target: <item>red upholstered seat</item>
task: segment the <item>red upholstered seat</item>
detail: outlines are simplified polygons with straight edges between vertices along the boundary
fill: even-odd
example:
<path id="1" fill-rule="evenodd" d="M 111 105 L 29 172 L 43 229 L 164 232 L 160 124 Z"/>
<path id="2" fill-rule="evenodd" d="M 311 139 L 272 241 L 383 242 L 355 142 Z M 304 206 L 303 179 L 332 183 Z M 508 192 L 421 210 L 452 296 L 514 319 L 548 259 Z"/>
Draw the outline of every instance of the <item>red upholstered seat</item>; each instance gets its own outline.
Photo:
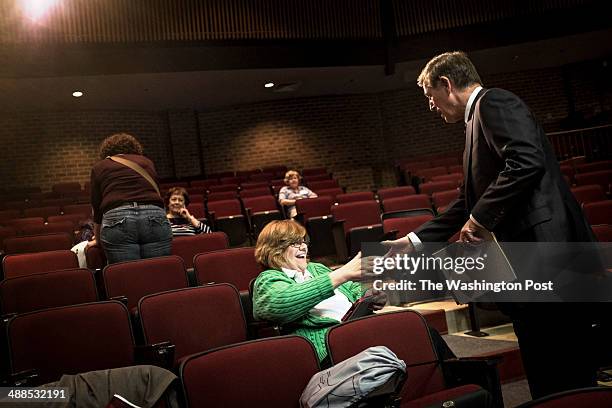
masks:
<path id="1" fill-rule="evenodd" d="M 191 213 L 190 214 L 199 219 L 203 219 L 207 217 L 206 216 L 205 206 L 203 202 L 192 202 L 187 206 L 187 210 Z"/>
<path id="2" fill-rule="evenodd" d="M 238 188 L 238 183 L 236 182 L 237 183 L 212 185 L 208 187 L 209 195 L 211 194 L 209 193 L 231 192 L 236 192 Z"/>
<path id="3" fill-rule="evenodd" d="M 304 178 L 304 182 L 307 186 L 309 182 L 313 182 L 318 181 L 327 180 L 331 179 L 331 175 L 328 173 L 322 173 L 320 174 L 315 174 L 309 175 Z"/>
<path id="4" fill-rule="evenodd" d="M 208 202 L 207 206 L 210 217 L 213 221 L 214 229 L 226 233 L 232 246 L 243 244 L 248 238 L 248 223 L 247 219 L 243 213 L 239 199 L 231 199 L 218 201 Z"/>
<path id="5" fill-rule="evenodd" d="M 90 247 L 85 251 L 86 261 L 88 268 L 93 270 L 100 271 L 107 265 L 107 260 L 104 251 L 100 245 L 96 246 Z"/>
<path id="6" fill-rule="evenodd" d="M 431 210 L 431 201 L 429 196 L 425 194 L 417 194 L 415 195 L 405 196 L 390 198 L 383 200 L 383 207 L 385 212 L 401 211 L 417 209 L 427 209 Z"/>
<path id="7" fill-rule="evenodd" d="M 605 192 L 610 192 L 610 186 L 612 183 L 612 170 L 601 170 L 592 172 L 575 174 L 575 181 L 578 186 L 591 184 L 595 184 L 600 185 Z"/>
<path id="8" fill-rule="evenodd" d="M 269 182 L 267 181 L 259 181 L 257 182 L 247 182 L 241 183 L 241 186 L 242 190 L 256 189 L 259 188 L 264 187 L 269 188 Z"/>
<path id="9" fill-rule="evenodd" d="M 15 219 L 19 218 L 21 215 L 21 210 L 19 209 L 6 209 L 4 210 L 0 210 L 0 223 L 4 224 L 3 221 Z"/>
<path id="10" fill-rule="evenodd" d="M 444 181 L 448 181 L 454 183 L 456 187 L 459 187 L 464 180 L 464 176 L 463 173 L 451 173 L 453 174 L 441 175 L 432 177 L 431 181 L 434 182 Z"/>
<path id="11" fill-rule="evenodd" d="M 82 214 L 77 213 L 75 214 L 67 214 L 55 216 L 51 216 L 47 219 L 49 223 L 55 223 L 68 221 L 73 224 L 74 229 L 77 229 L 80 223 L 85 221 L 89 219 L 91 222 L 91 217 L 87 217 Z"/>
<path id="12" fill-rule="evenodd" d="M 201 234 L 193 236 L 178 237 L 173 239 L 172 244 L 172 254 L 177 255 L 183 259 L 186 268 L 193 268 L 193 259 L 196 254 L 201 253 L 228 248 L 229 244 L 228 239 L 226 234 L 222 232 L 214 232 L 209 234 Z"/>
<path id="13" fill-rule="evenodd" d="M 600 201 L 588 203 L 583 206 L 584 213 L 587 219 L 591 225 L 606 224 L 612 224 L 612 200 L 607 200 L 603 201 Z"/>
<path id="14" fill-rule="evenodd" d="M 407 364 L 407 379 L 401 391 L 402 407 L 440 406 L 444 402 L 457 396 L 481 390 L 479 386 L 465 386 L 457 388 L 448 388 L 424 318 L 416 312 L 411 310 L 379 314 L 353 320 L 331 328 L 327 336 L 328 351 L 333 364 L 340 362 L 372 346 L 386 346 Z"/>
<path id="15" fill-rule="evenodd" d="M 20 235 L 26 236 L 33 235 L 38 235 L 54 233 L 61 233 L 74 234 L 75 226 L 73 222 L 69 220 L 63 221 L 58 221 L 46 223 L 47 224 L 37 225 L 23 226 L 20 231 Z"/>
<path id="16" fill-rule="evenodd" d="M 596 225 L 592 226 L 593 231 L 598 241 L 603 242 L 612 242 L 612 225 L 606 225 L 608 224 L 604 225 Z"/>
<path id="17" fill-rule="evenodd" d="M 308 186 L 312 191 L 318 194 L 319 194 L 318 191 L 321 190 L 335 188 L 339 187 L 338 183 L 334 178 L 330 180 L 312 181 Z"/>
<path id="18" fill-rule="evenodd" d="M 17 218 L 9 220 L 5 220 L 2 222 L 3 226 L 12 227 L 18 230 L 25 226 L 36 225 L 40 225 L 44 224 L 44 217 L 28 217 L 26 218 Z"/>
<path id="19" fill-rule="evenodd" d="M 196 255 L 194 259 L 194 267 L 196 274 L 197 280 L 199 284 L 215 283 L 229 283 L 235 286 L 238 290 L 242 291 L 249 290 L 249 283 L 252 279 L 257 277 L 262 270 L 261 266 L 255 261 L 254 250 L 253 246 L 245 248 L 234 248 L 209 252 Z"/>
<path id="20" fill-rule="evenodd" d="M 344 221 L 344 225 L 343 225 L 345 233 L 348 234 L 352 228 L 380 224 L 380 208 L 377 202 L 373 200 L 369 201 L 351 202 L 350 203 L 340 204 L 332 206 L 331 211 L 336 221 Z"/>
<path id="21" fill-rule="evenodd" d="M 241 343 L 190 356 L 181 364 L 179 372 L 188 407 L 213 407 L 220 406 L 230 408 L 253 407 L 271 407 L 298 408 L 301 394 L 313 375 L 320 371 L 313 346 L 308 340 L 297 336 L 281 336 Z"/>
<path id="22" fill-rule="evenodd" d="M 271 195 L 267 195 L 243 198 L 243 204 L 249 218 L 250 224 L 253 230 L 254 236 L 257 236 L 266 224 L 273 220 L 279 220 L 284 217 L 278 208 L 277 200 Z"/>
<path id="23" fill-rule="evenodd" d="M 115 263 L 104 267 L 102 274 L 105 293 L 107 298 L 123 296 L 127 297 L 129 310 L 135 307 L 143 296 L 164 291 L 188 287 L 189 283 L 183 260 L 178 255 L 168 256 Z"/>
<path id="24" fill-rule="evenodd" d="M 35 253 L 31 253 L 8 255 L 3 259 L 3 269 L 5 278 L 9 278 L 28 275 L 36 273 L 47 272 L 56 270 L 78 268 L 78 261 L 75 253 L 69 250 L 57 250 Z"/>
<path id="25" fill-rule="evenodd" d="M 27 253 L 70 249 L 73 245 L 73 238 L 71 234 L 65 233 L 51 233 L 53 234 L 38 235 L 23 237 L 6 238 L 4 241 L 5 252 L 8 254 Z"/>
<path id="26" fill-rule="evenodd" d="M 374 200 L 374 193 L 370 191 L 364 191 L 362 192 L 354 192 L 350 193 L 340 194 L 336 196 L 336 201 L 340 204 L 352 202 L 365 201 L 369 201 Z"/>
<path id="27" fill-rule="evenodd" d="M 236 199 L 237 197 L 237 192 L 234 190 L 230 191 L 227 191 L 209 192 L 206 197 L 208 202 L 212 202 L 228 200 Z"/>
<path id="28" fill-rule="evenodd" d="M 342 189 L 339 187 L 332 187 L 334 188 L 320 189 L 316 190 L 315 192 L 318 196 L 319 197 L 328 197 L 334 202 L 336 201 L 336 197 L 339 195 L 344 193 Z"/>
<path id="29" fill-rule="evenodd" d="M 586 185 L 574 187 L 570 188 L 572 193 L 580 205 L 592 202 L 606 200 L 605 192 L 601 186 L 596 184 L 591 185 Z"/>
<path id="30" fill-rule="evenodd" d="M 74 204 L 70 205 L 65 205 L 62 209 L 64 214 L 82 214 L 85 219 L 93 217 L 92 216 L 92 208 L 90 204 Z"/>
<path id="31" fill-rule="evenodd" d="M 329 196 L 318 196 L 320 197 L 298 200 L 296 202 L 296 209 L 298 214 L 303 214 L 303 221 L 308 223 L 308 219 L 314 217 L 319 217 L 331 215 L 331 209 L 333 201 Z"/>
<path id="32" fill-rule="evenodd" d="M 388 218 L 383 220 L 383 228 L 385 233 L 395 230 L 398 230 L 397 237 L 399 238 L 404 236 L 413 231 L 421 225 L 430 220 L 434 218 L 433 215 L 426 215 L 420 215 L 408 217 L 394 218 Z"/>
<path id="33" fill-rule="evenodd" d="M 239 292 L 230 284 L 215 284 L 192 288 L 170 291 L 149 295 L 141 299 L 138 305 L 138 309 L 144 335 L 145 343 L 150 345 L 162 342 L 169 341 L 175 346 L 175 363 L 187 355 L 234 343 L 245 341 L 247 337 L 247 332 L 244 314 L 241 306 Z"/>
<path id="34" fill-rule="evenodd" d="M 597 171 L 606 171 L 612 169 L 612 163 L 611 159 L 606 161 L 599 161 L 588 163 L 579 164 L 575 166 L 576 173 L 585 173 Z"/>
<path id="35" fill-rule="evenodd" d="M 41 217 L 46 219 L 50 216 L 60 215 L 61 211 L 60 206 L 46 206 L 44 207 L 38 207 L 28 208 L 24 209 L 24 217 Z"/>
<path id="36" fill-rule="evenodd" d="M 416 194 L 414 187 L 410 186 L 402 186 L 396 187 L 386 188 L 378 190 L 378 196 L 381 201 L 392 198 L 399 197 Z"/>
<path id="37" fill-rule="evenodd" d="M 439 166 L 425 169 L 419 169 L 412 174 L 419 178 L 424 182 L 430 181 L 432 177 L 448 174 L 446 166 Z"/>
<path id="38" fill-rule="evenodd" d="M 261 186 L 263 187 L 254 187 L 246 189 L 241 190 L 240 195 L 241 198 L 253 197 L 268 196 L 272 196 L 270 188 L 266 186 Z"/>
<path id="39" fill-rule="evenodd" d="M 9 344 L 10 367 L 11 373 L 34 369 L 40 374 L 36 381 L 41 384 L 59 380 L 63 374 L 71 374 L 134 365 L 133 338 L 127 309 L 122 303 L 115 301 L 106 301 L 47 309 L 18 315 L 8 321 L 6 331 Z"/>
<path id="40" fill-rule="evenodd" d="M 432 201 L 435 208 L 440 212 L 438 209 L 442 208 L 447 206 L 459 197 L 459 191 L 456 187 L 455 189 L 445 191 L 437 192 L 432 193 Z"/>
<path id="41" fill-rule="evenodd" d="M 437 182 L 427 182 L 419 185 L 419 190 L 421 194 L 426 194 L 431 195 L 435 192 L 446 191 L 456 188 L 457 186 L 455 182 L 445 181 L 439 181 Z"/>
<path id="42" fill-rule="evenodd" d="M 94 277 L 91 271 L 87 269 L 75 268 L 34 274 L 5 279 L 0 284 L 0 301 L 2 314 L 23 313 L 42 309 L 97 301 L 98 299 Z"/>

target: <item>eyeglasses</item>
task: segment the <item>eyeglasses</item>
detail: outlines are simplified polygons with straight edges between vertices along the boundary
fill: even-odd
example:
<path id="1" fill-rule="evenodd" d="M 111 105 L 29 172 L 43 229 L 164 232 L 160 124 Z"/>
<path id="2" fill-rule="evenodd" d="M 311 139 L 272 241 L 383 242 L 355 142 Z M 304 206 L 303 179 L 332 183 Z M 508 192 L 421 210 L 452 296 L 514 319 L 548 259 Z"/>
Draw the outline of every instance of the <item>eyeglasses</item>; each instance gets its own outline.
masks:
<path id="1" fill-rule="evenodd" d="M 307 244 L 305 245 L 308 246 L 310 245 L 310 238 L 307 236 L 305 236 L 305 237 L 297 241 L 292 242 L 287 245 L 294 248 L 300 248 L 303 244 Z"/>

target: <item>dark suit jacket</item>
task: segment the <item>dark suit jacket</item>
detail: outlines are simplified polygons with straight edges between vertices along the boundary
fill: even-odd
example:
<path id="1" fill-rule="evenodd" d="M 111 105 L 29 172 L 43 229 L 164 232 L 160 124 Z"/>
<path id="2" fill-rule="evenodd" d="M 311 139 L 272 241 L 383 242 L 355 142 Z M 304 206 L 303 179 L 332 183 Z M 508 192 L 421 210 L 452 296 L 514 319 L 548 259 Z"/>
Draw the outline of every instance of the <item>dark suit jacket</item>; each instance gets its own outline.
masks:
<path id="1" fill-rule="evenodd" d="M 464 179 L 459 198 L 451 204 L 445 212 L 414 231 L 423 242 L 445 242 L 464 225 L 470 214 L 488 230 L 494 232 L 499 241 L 559 242 L 576 241 L 593 241 L 594 237 L 590 228 L 560 171 L 558 163 L 547 137 L 533 115 L 522 100 L 512 93 L 501 88 L 481 89 L 472 105 L 466 126 L 466 143 L 463 161 Z"/>

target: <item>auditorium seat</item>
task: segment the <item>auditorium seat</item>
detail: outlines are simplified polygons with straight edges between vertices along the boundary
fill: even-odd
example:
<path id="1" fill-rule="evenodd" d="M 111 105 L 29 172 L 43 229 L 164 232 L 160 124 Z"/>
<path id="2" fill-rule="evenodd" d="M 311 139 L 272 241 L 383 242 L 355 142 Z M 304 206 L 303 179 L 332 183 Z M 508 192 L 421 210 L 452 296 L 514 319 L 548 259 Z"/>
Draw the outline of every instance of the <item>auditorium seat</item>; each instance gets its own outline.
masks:
<path id="1" fill-rule="evenodd" d="M 189 183 L 191 187 L 195 188 L 199 188 L 203 190 L 206 190 L 211 186 L 219 183 L 217 179 L 206 179 L 204 180 L 193 180 Z"/>
<path id="2" fill-rule="evenodd" d="M 314 181 L 310 183 L 309 182 L 308 188 L 319 195 L 319 191 L 322 190 L 330 189 L 334 188 L 338 188 L 339 186 L 338 182 L 334 179 L 330 179 L 332 180 L 328 180 Z"/>
<path id="3" fill-rule="evenodd" d="M 352 202 L 365 201 L 369 201 L 374 200 L 374 193 L 370 191 L 364 191 L 360 192 L 356 192 L 340 194 L 336 195 L 336 202 L 340 204 Z"/>
<path id="4" fill-rule="evenodd" d="M 605 201 L 600 201 L 588 203 L 583 206 L 583 210 L 588 221 L 591 225 L 606 224 L 612 224 L 612 200 L 603 200 Z"/>
<path id="5" fill-rule="evenodd" d="M 4 240 L 7 238 L 14 237 L 18 234 L 17 233 L 15 229 L 10 227 L 4 227 L 0 226 L 0 252 L 4 252 Z"/>
<path id="6" fill-rule="evenodd" d="M 222 231 L 227 234 L 231 246 L 243 244 L 249 239 L 248 228 L 248 223 L 247 219 L 243 213 L 239 199 L 232 199 L 208 202 L 207 207 L 209 217 L 216 231 Z"/>
<path id="7" fill-rule="evenodd" d="M 574 187 L 570 188 L 572 193 L 580 205 L 587 203 L 598 201 L 606 200 L 606 197 L 604 191 L 600 185 L 595 184 L 591 185 L 586 185 Z"/>
<path id="8" fill-rule="evenodd" d="M 22 213 L 23 212 L 19 209 L 6 209 L 4 210 L 0 210 L 0 224 L 3 224 L 3 221 L 8 220 L 16 219 L 21 217 Z"/>
<path id="9" fill-rule="evenodd" d="M 10 254 L 25 253 L 49 251 L 66 249 L 70 249 L 73 245 L 73 237 L 71 234 L 63 233 L 54 233 L 52 234 L 38 235 L 23 237 L 6 238 L 4 241 L 5 253 Z"/>
<path id="10" fill-rule="evenodd" d="M 304 178 L 304 184 L 308 185 L 309 182 L 313 182 L 325 180 L 328 180 L 332 178 L 330 174 L 326 173 L 322 173 L 324 174 L 318 174 L 308 175 L 308 176 Z"/>
<path id="11" fill-rule="evenodd" d="M 258 276 L 262 269 L 256 261 L 253 247 L 247 247 L 243 248 L 235 248 L 213 251 L 196 255 L 194 259 L 194 267 L 197 283 L 201 285 L 213 283 L 228 283 L 233 285 L 240 291 L 248 291 L 250 281 Z"/>
<path id="12" fill-rule="evenodd" d="M 47 219 L 49 223 L 68 222 L 72 223 L 74 229 L 77 229 L 79 227 L 80 223 L 88 220 L 91 221 L 91 217 L 86 217 L 82 214 L 63 214 L 65 215 L 51 216 Z"/>
<path id="13" fill-rule="evenodd" d="M 382 202 L 385 213 L 386 213 L 419 209 L 426 209 L 431 212 L 432 204 L 429 196 L 425 194 L 414 194 L 416 195 L 405 196 L 386 199 Z"/>
<path id="14" fill-rule="evenodd" d="M 334 219 L 331 213 L 331 209 L 333 201 L 331 197 L 323 195 L 315 198 L 304 199 L 296 201 L 296 209 L 297 213 L 295 220 L 304 225 L 310 238 L 309 254 L 316 257 L 323 256 L 332 255 L 336 253 L 335 245 L 332 230 Z"/>
<path id="15" fill-rule="evenodd" d="M 180 365 L 179 373 L 187 405 L 192 408 L 221 406 L 227 408 L 258 407 L 269 407 L 298 408 L 300 396 L 310 380 L 320 369 L 313 346 L 307 339 L 297 336 L 282 336 L 250 341 L 232 345 L 189 356 Z"/>
<path id="16" fill-rule="evenodd" d="M 278 208 L 276 199 L 271 195 L 266 195 L 262 196 L 249 197 L 241 199 L 248 217 L 249 223 L 255 238 L 257 237 L 265 225 L 267 225 L 270 221 L 283 219 L 283 215 Z"/>
<path id="17" fill-rule="evenodd" d="M 40 225 L 35 225 L 23 226 L 20 231 L 19 235 L 24 236 L 39 235 L 44 234 L 57 233 L 61 233 L 74 234 L 75 226 L 73 222 L 69 220 L 63 221 L 51 222 Z"/>
<path id="18" fill-rule="evenodd" d="M 604 224 L 600 225 L 593 225 L 592 228 L 594 233 L 596 237 L 599 242 L 612 242 L 612 225 Z"/>
<path id="19" fill-rule="evenodd" d="M 419 182 L 425 183 L 430 181 L 432 177 L 448 174 L 446 166 L 439 166 L 437 167 L 428 168 L 424 169 L 420 169 L 412 174 L 417 177 L 421 181 Z"/>
<path id="20" fill-rule="evenodd" d="M 268 196 L 272 196 L 270 188 L 266 186 L 261 186 L 263 187 L 255 187 L 241 190 L 240 193 L 240 197 L 242 198 L 255 197 Z"/>
<path id="21" fill-rule="evenodd" d="M 238 188 L 238 183 L 232 183 L 230 184 L 223 184 L 213 185 L 209 186 L 208 190 L 210 196 L 210 193 L 231 192 L 236 192 Z"/>
<path id="22" fill-rule="evenodd" d="M 205 206 L 203 202 L 189 202 L 191 203 L 187 205 L 187 210 L 188 210 L 190 214 L 196 218 L 201 220 L 206 218 L 206 215 Z"/>
<path id="23" fill-rule="evenodd" d="M 189 187 L 189 182 L 185 181 L 171 181 L 173 182 L 168 182 L 160 183 L 159 186 L 160 191 L 166 191 L 169 189 L 173 187 L 180 187 L 185 188 Z"/>
<path id="24" fill-rule="evenodd" d="M 40 225 L 44 224 L 44 217 L 29 217 L 27 218 L 19 218 L 8 220 L 3 221 L 3 226 L 11 227 L 18 231 L 20 231 L 22 227 L 27 226 L 36 225 Z"/>
<path id="25" fill-rule="evenodd" d="M 220 185 L 229 185 L 233 184 L 237 185 L 240 184 L 241 180 L 240 177 L 232 176 L 230 177 L 221 177 L 220 180 Z"/>
<path id="26" fill-rule="evenodd" d="M 451 203 L 459 197 L 459 190 L 455 188 L 451 190 L 438 192 L 434 192 L 432 195 L 432 200 L 434 207 L 438 213 L 441 213 L 442 208 L 445 208 Z"/>
<path id="27" fill-rule="evenodd" d="M 328 170 L 324 167 L 319 167 L 317 168 L 307 168 L 303 169 L 301 173 L 302 177 L 306 178 L 307 177 L 317 175 L 328 175 Z"/>
<path id="28" fill-rule="evenodd" d="M 455 173 L 459 173 L 463 174 L 463 166 L 462 164 L 458 164 L 456 165 L 448 166 L 448 173 L 451 174 Z"/>
<path id="29" fill-rule="evenodd" d="M 10 278 L 57 270 L 77 268 L 79 267 L 76 255 L 71 250 L 58 250 L 34 253 L 28 253 L 8 255 L 3 259 L 3 269 L 5 278 Z"/>
<path id="30" fill-rule="evenodd" d="M 586 173 L 598 171 L 607 171 L 612 170 L 612 160 L 605 161 L 598 161 L 589 163 L 585 163 L 576 165 L 575 170 L 576 173 Z"/>
<path id="31" fill-rule="evenodd" d="M 10 374 L 15 374 L 33 369 L 38 375 L 35 385 L 56 381 L 64 374 L 75 374 L 90 371 L 129 366 L 134 364 L 134 343 L 127 309 L 121 302 L 107 301 L 52 308 L 18 315 L 10 319 L 5 326 L 9 345 Z"/>
<path id="32" fill-rule="evenodd" d="M 416 194 L 414 187 L 410 186 L 402 186 L 398 187 L 393 187 L 389 188 L 379 189 L 377 193 L 379 200 L 383 201 L 390 198 L 401 197 L 409 195 L 413 195 Z"/>
<path id="33" fill-rule="evenodd" d="M 247 182 L 241 183 L 241 187 L 243 190 L 254 189 L 260 188 L 263 187 L 269 188 L 269 182 L 267 181 L 260 181 L 258 182 Z"/>
<path id="34" fill-rule="evenodd" d="M 264 172 L 255 174 L 249 176 L 249 181 L 258 182 L 264 181 L 268 182 L 276 178 L 277 177 L 277 173 L 273 172 Z M 282 177 L 284 176 L 284 172 L 280 176 L 278 177 Z"/>
<path id="35" fill-rule="evenodd" d="M 176 255 L 121 262 L 108 265 L 103 269 L 102 278 L 104 294 L 107 299 L 123 297 L 127 298 L 127 305 L 130 310 L 136 307 L 139 301 L 143 296 L 164 291 L 188 287 L 189 283 L 184 261 Z"/>
<path id="36" fill-rule="evenodd" d="M 198 287 L 168 291 L 149 295 L 142 298 L 138 304 L 138 311 L 142 327 L 145 344 L 149 346 L 168 341 L 175 347 L 174 356 L 174 364 L 179 363 L 185 356 L 214 348 L 247 340 L 247 331 L 245 319 L 238 292 L 231 284 L 212 284 Z"/>
<path id="37" fill-rule="evenodd" d="M 328 351 L 332 364 L 339 363 L 371 346 L 386 346 L 405 362 L 407 367 L 407 379 L 400 393 L 402 400 L 401 406 L 414 408 L 418 407 L 441 406 L 444 402 L 463 396 L 468 396 L 475 399 L 465 406 L 476 407 L 489 407 L 482 404 L 491 396 L 478 385 L 470 384 L 458 385 L 450 378 L 445 378 L 446 369 L 452 366 L 461 366 L 461 360 L 450 361 L 441 363 L 434 348 L 425 319 L 418 313 L 412 310 L 377 314 L 349 321 L 332 327 L 327 334 Z M 501 397 L 501 390 L 498 377 L 493 379 L 496 395 Z M 487 365 L 486 361 L 479 361 L 483 368 Z"/>
<path id="38" fill-rule="evenodd" d="M 193 259 L 196 254 L 217 250 L 226 249 L 229 247 L 228 239 L 226 234 L 222 232 L 215 232 L 208 234 L 200 234 L 193 236 L 177 237 L 172 240 L 172 254 L 181 257 L 183 260 L 186 268 L 193 268 Z"/>
<path id="39" fill-rule="evenodd" d="M 592 172 L 575 174 L 575 179 L 576 185 L 580 186 L 592 184 L 597 184 L 601 186 L 605 193 L 609 193 L 612 182 L 612 170 L 603 170 Z"/>
<path id="40" fill-rule="evenodd" d="M 431 214 L 426 214 L 424 215 L 420 215 L 409 217 L 405 217 L 391 218 L 383 219 L 383 228 L 385 233 L 393 231 L 397 231 L 397 239 L 405 236 L 426 222 L 434 218 Z"/>
<path id="41" fill-rule="evenodd" d="M 73 268 L 33 274 L 4 279 L 0 284 L 1 315 L 25 313 L 32 311 L 55 307 L 71 305 L 82 303 L 94 302 L 98 300 L 94 275 L 90 270 L 81 268 Z"/>
<path id="42" fill-rule="evenodd" d="M 339 187 L 333 187 L 335 188 L 323 189 L 319 189 L 321 190 L 313 191 L 319 196 L 317 197 L 322 197 L 326 196 L 330 198 L 332 202 L 336 202 L 336 197 L 339 195 L 344 193 L 344 191 Z"/>
<path id="43" fill-rule="evenodd" d="M 443 175 L 432 177 L 431 182 L 447 181 L 451 182 L 455 184 L 455 187 L 458 187 L 463 183 L 464 179 L 464 175 L 461 173 L 455 173 L 451 174 Z"/>
<path id="44" fill-rule="evenodd" d="M 73 204 L 71 205 L 67 205 L 63 206 L 62 210 L 64 214 L 79 214 L 83 215 L 85 219 L 93 217 L 92 208 L 90 204 Z"/>
<path id="45" fill-rule="evenodd" d="M 236 199 L 238 195 L 238 193 L 234 190 L 230 191 L 209 192 L 206 196 L 206 200 L 209 202 L 216 201 L 229 200 Z"/>
<path id="46" fill-rule="evenodd" d="M 204 203 L 205 199 L 205 195 L 200 193 L 194 193 L 188 192 L 189 196 L 190 203 Z"/>
<path id="47" fill-rule="evenodd" d="M 97 273 L 101 271 L 107 264 L 107 260 L 104 251 L 100 245 L 96 245 L 88 248 L 85 252 L 86 262 L 89 269 L 93 270 Z"/>
<path id="48" fill-rule="evenodd" d="M 343 260 L 356 254 L 361 250 L 361 244 L 364 242 L 378 242 L 382 238 L 383 230 L 380 218 L 380 208 L 378 202 L 371 200 L 334 205 L 331 209 L 334 220 L 334 235 L 337 253 L 339 258 Z"/>
<path id="49" fill-rule="evenodd" d="M 448 191 L 457 187 L 456 183 L 447 181 L 441 181 L 437 182 L 430 182 L 424 183 L 419 185 L 419 192 L 422 194 L 426 194 L 431 196 L 434 192 Z"/>

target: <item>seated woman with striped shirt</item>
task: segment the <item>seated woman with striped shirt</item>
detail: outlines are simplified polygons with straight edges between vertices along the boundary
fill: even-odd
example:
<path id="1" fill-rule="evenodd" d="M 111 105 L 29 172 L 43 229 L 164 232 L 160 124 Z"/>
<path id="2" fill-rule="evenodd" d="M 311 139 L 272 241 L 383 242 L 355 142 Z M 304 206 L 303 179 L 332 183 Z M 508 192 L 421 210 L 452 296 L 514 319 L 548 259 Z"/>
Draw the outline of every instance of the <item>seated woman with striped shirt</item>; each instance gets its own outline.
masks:
<path id="1" fill-rule="evenodd" d="M 182 236 L 190 236 L 202 233 L 211 233 L 210 227 L 192 215 L 190 213 L 186 207 L 190 202 L 188 193 L 183 187 L 173 187 L 168 190 L 165 197 L 166 215 L 171 225 L 173 237 Z"/>

